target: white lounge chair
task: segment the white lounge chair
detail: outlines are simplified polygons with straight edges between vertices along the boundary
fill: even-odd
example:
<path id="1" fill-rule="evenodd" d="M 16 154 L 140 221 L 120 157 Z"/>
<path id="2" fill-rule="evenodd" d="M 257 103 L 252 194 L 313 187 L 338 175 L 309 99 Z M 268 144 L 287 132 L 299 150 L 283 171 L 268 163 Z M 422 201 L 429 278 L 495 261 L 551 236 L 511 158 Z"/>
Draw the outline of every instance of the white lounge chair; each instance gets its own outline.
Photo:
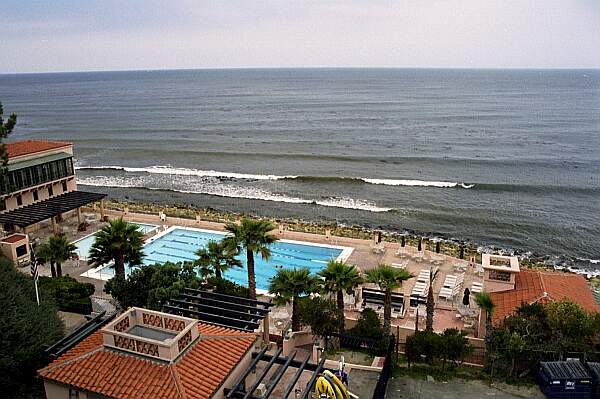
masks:
<path id="1" fill-rule="evenodd" d="M 443 287 L 440 291 L 439 294 L 439 298 L 443 298 L 444 299 L 449 300 L 453 299 L 453 292 L 452 288 Z"/>
<path id="2" fill-rule="evenodd" d="M 426 282 L 428 283 L 430 279 L 430 270 L 428 269 L 422 269 L 417 277 L 417 281 L 420 282 Z"/>
<path id="3" fill-rule="evenodd" d="M 473 282 L 471 288 L 471 293 L 474 294 L 479 293 L 483 291 L 483 284 L 478 282 Z"/>
<path id="4" fill-rule="evenodd" d="M 406 247 L 399 247 L 398 251 L 395 254 L 400 257 L 403 258 L 407 257 L 408 256 Z"/>
<path id="5" fill-rule="evenodd" d="M 407 267 L 408 263 L 408 261 L 402 261 L 404 262 L 396 263 L 391 263 L 391 266 L 395 268 L 401 269 L 405 269 Z"/>

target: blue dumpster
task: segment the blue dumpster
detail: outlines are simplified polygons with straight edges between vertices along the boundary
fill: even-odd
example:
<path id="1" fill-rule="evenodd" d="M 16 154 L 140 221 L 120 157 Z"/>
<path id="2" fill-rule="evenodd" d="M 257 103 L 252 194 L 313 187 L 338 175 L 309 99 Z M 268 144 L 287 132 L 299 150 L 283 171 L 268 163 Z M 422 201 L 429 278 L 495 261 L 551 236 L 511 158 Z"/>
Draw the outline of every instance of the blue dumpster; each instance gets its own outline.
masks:
<path id="1" fill-rule="evenodd" d="M 595 399 L 600 399 L 600 363 L 594 362 L 588 362 L 587 364 L 592 376 L 593 382 L 593 392 L 592 397 Z"/>
<path id="2" fill-rule="evenodd" d="M 592 376 L 583 363 L 577 360 L 572 361 L 541 362 L 538 377 L 540 388 L 547 398 L 552 399 L 592 399 Z"/>

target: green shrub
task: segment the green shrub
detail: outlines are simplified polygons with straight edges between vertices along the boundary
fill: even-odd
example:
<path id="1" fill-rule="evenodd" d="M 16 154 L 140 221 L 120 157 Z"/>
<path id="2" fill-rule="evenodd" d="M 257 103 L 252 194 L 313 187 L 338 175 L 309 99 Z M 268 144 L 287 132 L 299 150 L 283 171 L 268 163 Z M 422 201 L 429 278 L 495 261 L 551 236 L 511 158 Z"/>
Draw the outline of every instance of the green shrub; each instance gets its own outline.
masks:
<path id="1" fill-rule="evenodd" d="M 304 325 L 310 327 L 313 334 L 319 336 L 323 336 L 327 333 L 332 332 L 336 332 L 338 329 L 338 312 L 336 302 L 322 297 L 302 297 L 299 298 L 296 310 L 298 312 L 300 321 Z"/>
<path id="2" fill-rule="evenodd" d="M 124 282 L 117 278 L 113 278 L 106 282 L 104 290 L 118 300 L 123 308 L 134 306 L 157 310 L 161 310 L 167 300 L 178 296 L 186 288 L 200 288 L 201 282 L 193 265 L 189 263 L 176 263 L 166 262 L 165 264 L 145 265 L 134 269 Z"/>
<path id="3" fill-rule="evenodd" d="M 408 337 L 406 341 L 406 354 L 409 364 L 422 361 L 424 359 L 431 363 L 441 351 L 442 347 L 442 343 L 439 335 L 431 331 L 426 330 L 424 331 L 419 331 Z"/>
<path id="4" fill-rule="evenodd" d="M 213 277 L 207 279 L 206 286 L 205 288 L 212 289 L 214 292 L 222 294 L 227 295 L 246 298 L 249 296 L 249 289 L 246 287 L 233 282 L 224 278 L 219 279 L 213 276 Z"/>
<path id="5" fill-rule="evenodd" d="M 445 366 L 446 361 L 451 361 L 455 363 L 461 360 L 467 355 L 472 352 L 473 349 L 466 337 L 466 332 L 453 328 L 445 330 L 442 334 L 438 334 L 432 331 L 419 331 L 407 338 L 406 343 L 406 356 L 409 364 L 421 362 L 424 360 L 429 363 L 433 363 L 437 360 L 442 360 Z"/>
<path id="6" fill-rule="evenodd" d="M 376 340 L 380 340 L 383 336 L 383 328 L 378 314 L 373 310 L 373 309 L 365 308 L 361 313 L 360 317 L 357 322 L 356 326 L 352 328 L 347 331 L 347 335 L 371 339 Z"/>
<path id="7" fill-rule="evenodd" d="M 54 343 L 63 336 L 64 325 L 57 313 L 57 309 L 52 298 L 43 298 L 39 306 L 37 306 L 33 279 L 29 276 L 16 270 L 10 261 L 4 258 L 0 258 L 0 324 L 2 328 L 0 335 L 0 397 L 12 398 L 43 397 L 43 388 L 36 377 L 36 370 L 46 365 L 48 361 L 44 353 L 44 348 Z"/>
<path id="8" fill-rule="evenodd" d="M 67 276 L 53 278 L 45 277 L 39 277 L 39 286 L 40 294 L 44 299 L 51 298 L 55 301 L 60 311 L 71 312 L 85 314 L 91 313 L 92 308 L 90 296 L 95 292 L 94 284 L 78 282 L 74 278 Z"/>
<path id="9" fill-rule="evenodd" d="M 473 348 L 467 338 L 467 332 L 459 330 L 455 328 L 448 328 L 440 336 L 440 342 L 441 346 L 440 355 L 444 363 L 448 360 L 455 363 L 462 360 L 466 356 L 473 352 Z"/>

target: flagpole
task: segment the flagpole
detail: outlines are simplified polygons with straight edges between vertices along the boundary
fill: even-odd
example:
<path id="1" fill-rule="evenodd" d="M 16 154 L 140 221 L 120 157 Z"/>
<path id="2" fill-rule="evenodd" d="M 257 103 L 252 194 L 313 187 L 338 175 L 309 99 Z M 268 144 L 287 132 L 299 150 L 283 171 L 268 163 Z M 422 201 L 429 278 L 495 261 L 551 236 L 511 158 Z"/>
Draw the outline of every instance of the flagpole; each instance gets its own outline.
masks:
<path id="1" fill-rule="evenodd" d="M 37 259 L 33 248 L 33 244 L 29 240 L 30 257 L 31 269 L 31 273 L 33 277 L 36 295 L 36 299 L 38 306 L 40 306 L 40 302 L 38 284 L 39 273 Z"/>
<path id="2" fill-rule="evenodd" d="M 40 302 L 38 286 L 37 281 L 38 283 L 37 275 L 34 279 L 34 283 L 36 295 L 37 305 L 40 306 Z"/>

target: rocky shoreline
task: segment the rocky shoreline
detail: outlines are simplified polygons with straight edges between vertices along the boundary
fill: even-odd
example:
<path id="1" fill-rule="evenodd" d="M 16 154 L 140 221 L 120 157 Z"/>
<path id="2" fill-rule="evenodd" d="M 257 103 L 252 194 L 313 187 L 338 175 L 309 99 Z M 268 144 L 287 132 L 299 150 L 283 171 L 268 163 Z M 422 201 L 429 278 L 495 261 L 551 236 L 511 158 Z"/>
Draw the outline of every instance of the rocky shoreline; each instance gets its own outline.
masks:
<path id="1" fill-rule="evenodd" d="M 479 246 L 475 243 L 448 237 L 438 234 L 418 232 L 407 229 L 399 232 L 393 231 L 375 230 L 358 225 L 348 225 L 332 222 L 316 222 L 308 221 L 298 218 L 280 218 L 266 217 L 245 213 L 237 212 L 221 211 L 211 208 L 171 205 L 111 199 L 105 201 L 105 209 L 122 211 L 127 207 L 130 212 L 150 214 L 157 214 L 162 211 L 168 216 L 195 220 L 197 216 L 203 220 L 224 223 L 235 221 L 244 216 L 249 216 L 269 220 L 276 224 L 284 224 L 288 230 L 294 231 L 324 235 L 328 229 L 333 236 L 371 240 L 375 231 L 380 232 L 383 241 L 401 243 L 404 238 L 405 245 L 417 247 L 420 239 L 424 249 L 435 251 L 438 244 L 440 253 L 460 258 L 461 248 L 463 249 L 463 258 L 468 259 L 474 255 L 479 262 L 483 253 L 494 253 L 518 256 L 522 266 L 577 273 L 583 275 L 588 278 L 593 286 L 600 289 L 600 270 L 592 271 L 578 266 L 577 259 L 559 259 L 555 257 L 528 252 L 508 251 L 501 248 Z"/>

